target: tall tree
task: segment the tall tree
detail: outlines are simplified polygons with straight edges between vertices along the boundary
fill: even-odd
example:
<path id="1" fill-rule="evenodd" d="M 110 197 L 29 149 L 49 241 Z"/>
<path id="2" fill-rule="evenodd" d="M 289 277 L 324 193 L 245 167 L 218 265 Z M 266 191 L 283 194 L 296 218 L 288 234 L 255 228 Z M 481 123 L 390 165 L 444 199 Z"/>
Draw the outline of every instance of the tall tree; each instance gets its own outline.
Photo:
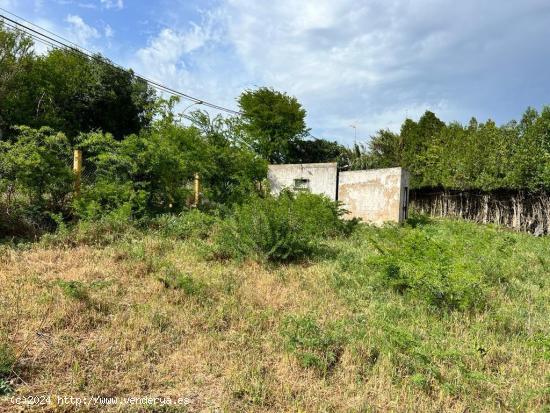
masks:
<path id="1" fill-rule="evenodd" d="M 419 120 L 418 123 L 408 119 L 403 123 L 400 134 L 403 153 L 403 166 L 407 168 L 411 173 L 412 177 L 413 185 L 421 180 L 421 170 L 425 167 L 422 162 L 423 157 L 431 143 L 437 135 L 445 126 L 444 122 L 438 119 L 436 115 L 430 111 L 426 111 Z"/>
<path id="2" fill-rule="evenodd" d="M 272 163 L 281 163 L 288 162 L 292 148 L 297 142 L 307 134 L 308 130 L 305 123 L 306 111 L 296 98 L 267 87 L 262 87 L 255 90 L 247 90 L 241 94 L 238 100 L 239 106 L 243 114 L 243 128 L 253 148 L 265 159 Z"/>
<path id="3" fill-rule="evenodd" d="M 289 163 L 312 163 L 337 162 L 341 167 L 348 163 L 348 149 L 334 141 L 323 139 L 313 138 L 315 139 L 298 139 L 290 146 L 288 160 Z"/>
<path id="4" fill-rule="evenodd" d="M 371 139 L 368 144 L 368 148 L 371 159 L 371 166 L 375 168 L 384 168 L 402 166 L 402 145 L 400 136 L 388 130 L 379 130 Z"/>
<path id="5" fill-rule="evenodd" d="M 0 23 L 0 120 L 0 140 L 5 133 L 9 125 L 8 106 L 8 96 L 17 89 L 17 80 L 20 73 L 28 69 L 33 60 L 32 40 L 19 31 L 10 31 L 5 28 L 1 20 Z"/>
<path id="6" fill-rule="evenodd" d="M 44 126 L 48 126 L 63 132 L 72 140 L 80 133 L 99 129 L 111 133 L 118 139 L 130 134 L 136 133 L 151 122 L 151 110 L 156 99 L 154 91 L 131 71 L 115 67 L 106 59 L 98 55 L 90 58 L 73 50 L 53 50 L 42 56 L 34 56 L 32 41 L 22 33 L 10 31 L 0 26 L 0 118 L 0 129 L 9 134 L 9 128 L 18 125 L 27 125 L 38 128 Z"/>

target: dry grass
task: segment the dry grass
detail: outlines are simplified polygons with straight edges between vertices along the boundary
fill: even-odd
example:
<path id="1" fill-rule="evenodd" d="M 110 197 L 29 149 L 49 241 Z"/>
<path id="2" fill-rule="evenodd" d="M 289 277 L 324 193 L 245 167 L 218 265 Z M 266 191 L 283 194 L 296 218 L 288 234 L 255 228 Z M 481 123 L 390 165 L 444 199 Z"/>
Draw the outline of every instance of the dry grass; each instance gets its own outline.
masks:
<path id="1" fill-rule="evenodd" d="M 500 295 L 498 300 L 509 300 L 509 306 L 500 309 L 496 318 L 494 311 L 437 313 L 398 294 L 375 293 L 365 298 L 356 298 L 335 287 L 334 276 L 340 269 L 337 259 L 322 259 L 306 264 L 271 266 L 254 263 L 213 262 L 204 260 L 192 241 L 182 242 L 149 235 L 141 239 L 126 240 L 106 247 L 44 247 L 37 244 L 24 249 L 0 249 L 0 335 L 10 343 L 18 357 L 15 382 L 16 395 L 129 396 L 188 397 L 188 407 L 163 411 L 316 411 L 397 412 L 536 411 L 548 410 L 550 366 L 540 347 L 529 345 L 531 337 L 548 337 L 548 284 L 526 281 L 525 301 Z M 337 361 L 325 372 L 303 366 L 282 332 L 289 317 L 313 317 L 324 333 L 340 323 L 343 332 L 333 340 Z M 185 288 L 170 288 L 159 280 L 171 271 L 186 277 Z M 89 407 L 89 411 L 162 411 L 157 408 L 119 407 Z M 32 411 L 86 411 L 81 407 L 48 405 Z M 399 331 L 419 337 L 418 344 L 402 344 Z M 336 241 L 333 246 L 345 250 L 351 241 Z M 8 412 L 15 407 L 6 398 L 0 404 Z M 434 365 L 443 379 L 426 372 Z M 415 363 L 424 363 L 423 353 L 430 359 L 418 369 Z M 352 248 L 363 248 L 361 242 Z"/>

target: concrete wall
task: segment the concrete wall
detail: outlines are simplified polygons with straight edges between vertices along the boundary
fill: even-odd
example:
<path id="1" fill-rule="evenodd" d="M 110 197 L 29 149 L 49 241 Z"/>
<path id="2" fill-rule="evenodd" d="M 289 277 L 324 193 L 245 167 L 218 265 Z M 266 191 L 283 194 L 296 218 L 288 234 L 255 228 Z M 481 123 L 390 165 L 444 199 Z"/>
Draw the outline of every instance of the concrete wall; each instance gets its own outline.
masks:
<path id="1" fill-rule="evenodd" d="M 343 207 L 349 211 L 346 218 L 360 218 L 365 222 L 380 224 L 387 222 L 401 222 L 407 217 L 408 199 L 409 174 L 401 168 L 392 168 L 372 170 L 352 171 L 338 173 L 336 163 L 319 163 L 315 164 L 296 164 L 270 165 L 268 171 L 268 177 L 271 193 L 277 195 L 285 188 L 296 190 L 297 180 L 305 180 L 300 183 L 308 187 L 303 189 L 316 194 L 323 194 L 333 200 L 338 200 L 343 203 Z"/>
<path id="2" fill-rule="evenodd" d="M 389 168 L 385 169 L 355 171 L 339 172 L 338 200 L 342 202 L 345 209 L 349 211 L 348 218 L 359 217 L 365 222 L 376 224 L 381 224 L 385 222 L 402 222 L 406 217 L 406 206 L 409 178 L 409 174 L 401 168 Z"/>
<path id="3" fill-rule="evenodd" d="M 316 194 L 323 194 L 333 200 L 336 200 L 337 176 L 337 163 L 316 163 L 314 164 L 295 164 L 269 165 L 268 173 L 268 177 L 271 193 L 277 196 L 284 188 L 295 189 L 295 180 L 307 180 L 307 190 Z"/>

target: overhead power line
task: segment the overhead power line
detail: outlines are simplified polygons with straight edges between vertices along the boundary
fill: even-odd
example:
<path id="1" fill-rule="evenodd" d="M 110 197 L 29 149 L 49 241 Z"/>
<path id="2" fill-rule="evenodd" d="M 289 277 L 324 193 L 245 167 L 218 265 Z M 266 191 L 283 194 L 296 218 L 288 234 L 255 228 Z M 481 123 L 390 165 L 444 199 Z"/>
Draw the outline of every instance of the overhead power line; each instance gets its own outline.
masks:
<path id="1" fill-rule="evenodd" d="M 18 30 L 23 32 L 33 39 L 52 48 L 69 50 L 99 62 L 110 66 L 119 70 L 129 71 L 122 66 L 105 59 L 100 58 L 100 56 L 63 37 L 56 34 L 42 27 L 20 17 L 0 7 L 1 10 L 35 27 L 40 30 L 34 29 L 2 14 L 0 16 L 6 26 L 13 30 Z M 242 115 L 242 113 L 204 100 L 179 91 L 134 72 L 134 76 L 138 79 L 145 82 L 152 87 L 163 92 L 186 99 L 196 104 L 235 115 Z"/>

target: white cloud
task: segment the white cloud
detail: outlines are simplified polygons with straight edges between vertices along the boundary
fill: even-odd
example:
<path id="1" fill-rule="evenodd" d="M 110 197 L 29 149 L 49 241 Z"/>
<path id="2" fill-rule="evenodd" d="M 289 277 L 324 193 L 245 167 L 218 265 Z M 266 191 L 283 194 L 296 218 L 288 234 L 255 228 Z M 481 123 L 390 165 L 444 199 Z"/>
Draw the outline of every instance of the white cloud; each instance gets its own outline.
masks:
<path id="1" fill-rule="evenodd" d="M 510 107 L 500 96 L 511 93 L 502 85 L 513 81 L 519 85 L 522 78 L 517 73 L 534 72 L 543 80 L 544 55 L 550 53 L 550 45 L 541 40 L 550 36 L 550 4 L 545 0 L 525 0 L 521 6 L 493 1 L 482 3 L 475 0 L 464 0 L 458 3 L 453 0 L 322 0 L 308 1 L 282 0 L 267 2 L 252 0 L 222 0 L 215 10 L 204 11 L 200 23 L 180 22 L 176 7 L 166 14 L 173 25 L 158 32 L 134 57 L 130 64 L 140 72 L 187 93 L 233 108 L 235 99 L 243 89 L 266 85 L 296 96 L 308 111 L 308 123 L 316 135 L 351 143 L 354 134 L 348 124 L 358 124 L 361 138 L 366 138 L 380 128 L 398 129 L 405 117 L 418 117 L 428 108 L 446 120 L 467 121 L 471 115 L 490 116 L 500 112 L 505 121 Z M 532 66 L 533 56 L 539 56 L 540 64 Z"/>
<path id="2" fill-rule="evenodd" d="M 499 65 L 511 62 L 527 35 L 539 45 L 542 33 L 533 30 L 537 25 L 549 27 L 549 4 L 541 0 L 527 0 L 521 6 L 492 2 L 482 3 L 472 0 L 457 2 L 453 0 L 371 0 L 367 1 L 345 0 L 323 0 L 307 1 L 281 0 L 270 2 L 259 2 L 255 0 L 226 0 L 223 9 L 228 21 L 227 34 L 242 63 L 256 83 L 272 86 L 296 96 L 309 111 L 308 123 L 321 134 L 326 133 L 349 142 L 352 135 L 350 120 L 362 124 L 364 133 L 371 134 L 379 127 L 397 129 L 405 116 L 417 116 L 430 107 L 448 121 L 473 114 L 464 115 L 465 100 L 475 101 L 482 91 L 483 82 L 494 77 L 493 73 L 502 69 Z M 528 24 L 520 24 L 524 18 Z M 528 27 L 532 33 L 526 33 Z"/>
<path id="3" fill-rule="evenodd" d="M 86 24 L 80 16 L 76 15 L 68 15 L 65 20 L 70 26 L 68 30 L 72 38 L 78 44 L 85 47 L 88 47 L 92 41 L 101 37 L 99 31 L 95 28 Z"/>
<path id="4" fill-rule="evenodd" d="M 124 5 L 123 0 L 100 0 L 101 6 L 107 9 L 116 9 L 120 10 L 124 8 Z"/>
<path id="5" fill-rule="evenodd" d="M 241 64 L 230 54 L 225 54 L 223 50 L 223 34 L 220 30 L 222 16 L 216 13 L 204 13 L 200 24 L 189 22 L 182 28 L 176 29 L 165 28 L 149 40 L 148 45 L 138 50 L 133 57 L 128 60 L 127 65 L 135 69 L 140 74 L 190 95 L 231 107 L 236 109 L 234 98 L 242 88 L 234 85 L 240 80 Z M 187 102 L 182 102 L 181 107 L 186 106 Z"/>
<path id="6" fill-rule="evenodd" d="M 107 24 L 104 28 L 104 35 L 106 38 L 110 38 L 114 36 L 114 31 L 111 26 Z"/>

